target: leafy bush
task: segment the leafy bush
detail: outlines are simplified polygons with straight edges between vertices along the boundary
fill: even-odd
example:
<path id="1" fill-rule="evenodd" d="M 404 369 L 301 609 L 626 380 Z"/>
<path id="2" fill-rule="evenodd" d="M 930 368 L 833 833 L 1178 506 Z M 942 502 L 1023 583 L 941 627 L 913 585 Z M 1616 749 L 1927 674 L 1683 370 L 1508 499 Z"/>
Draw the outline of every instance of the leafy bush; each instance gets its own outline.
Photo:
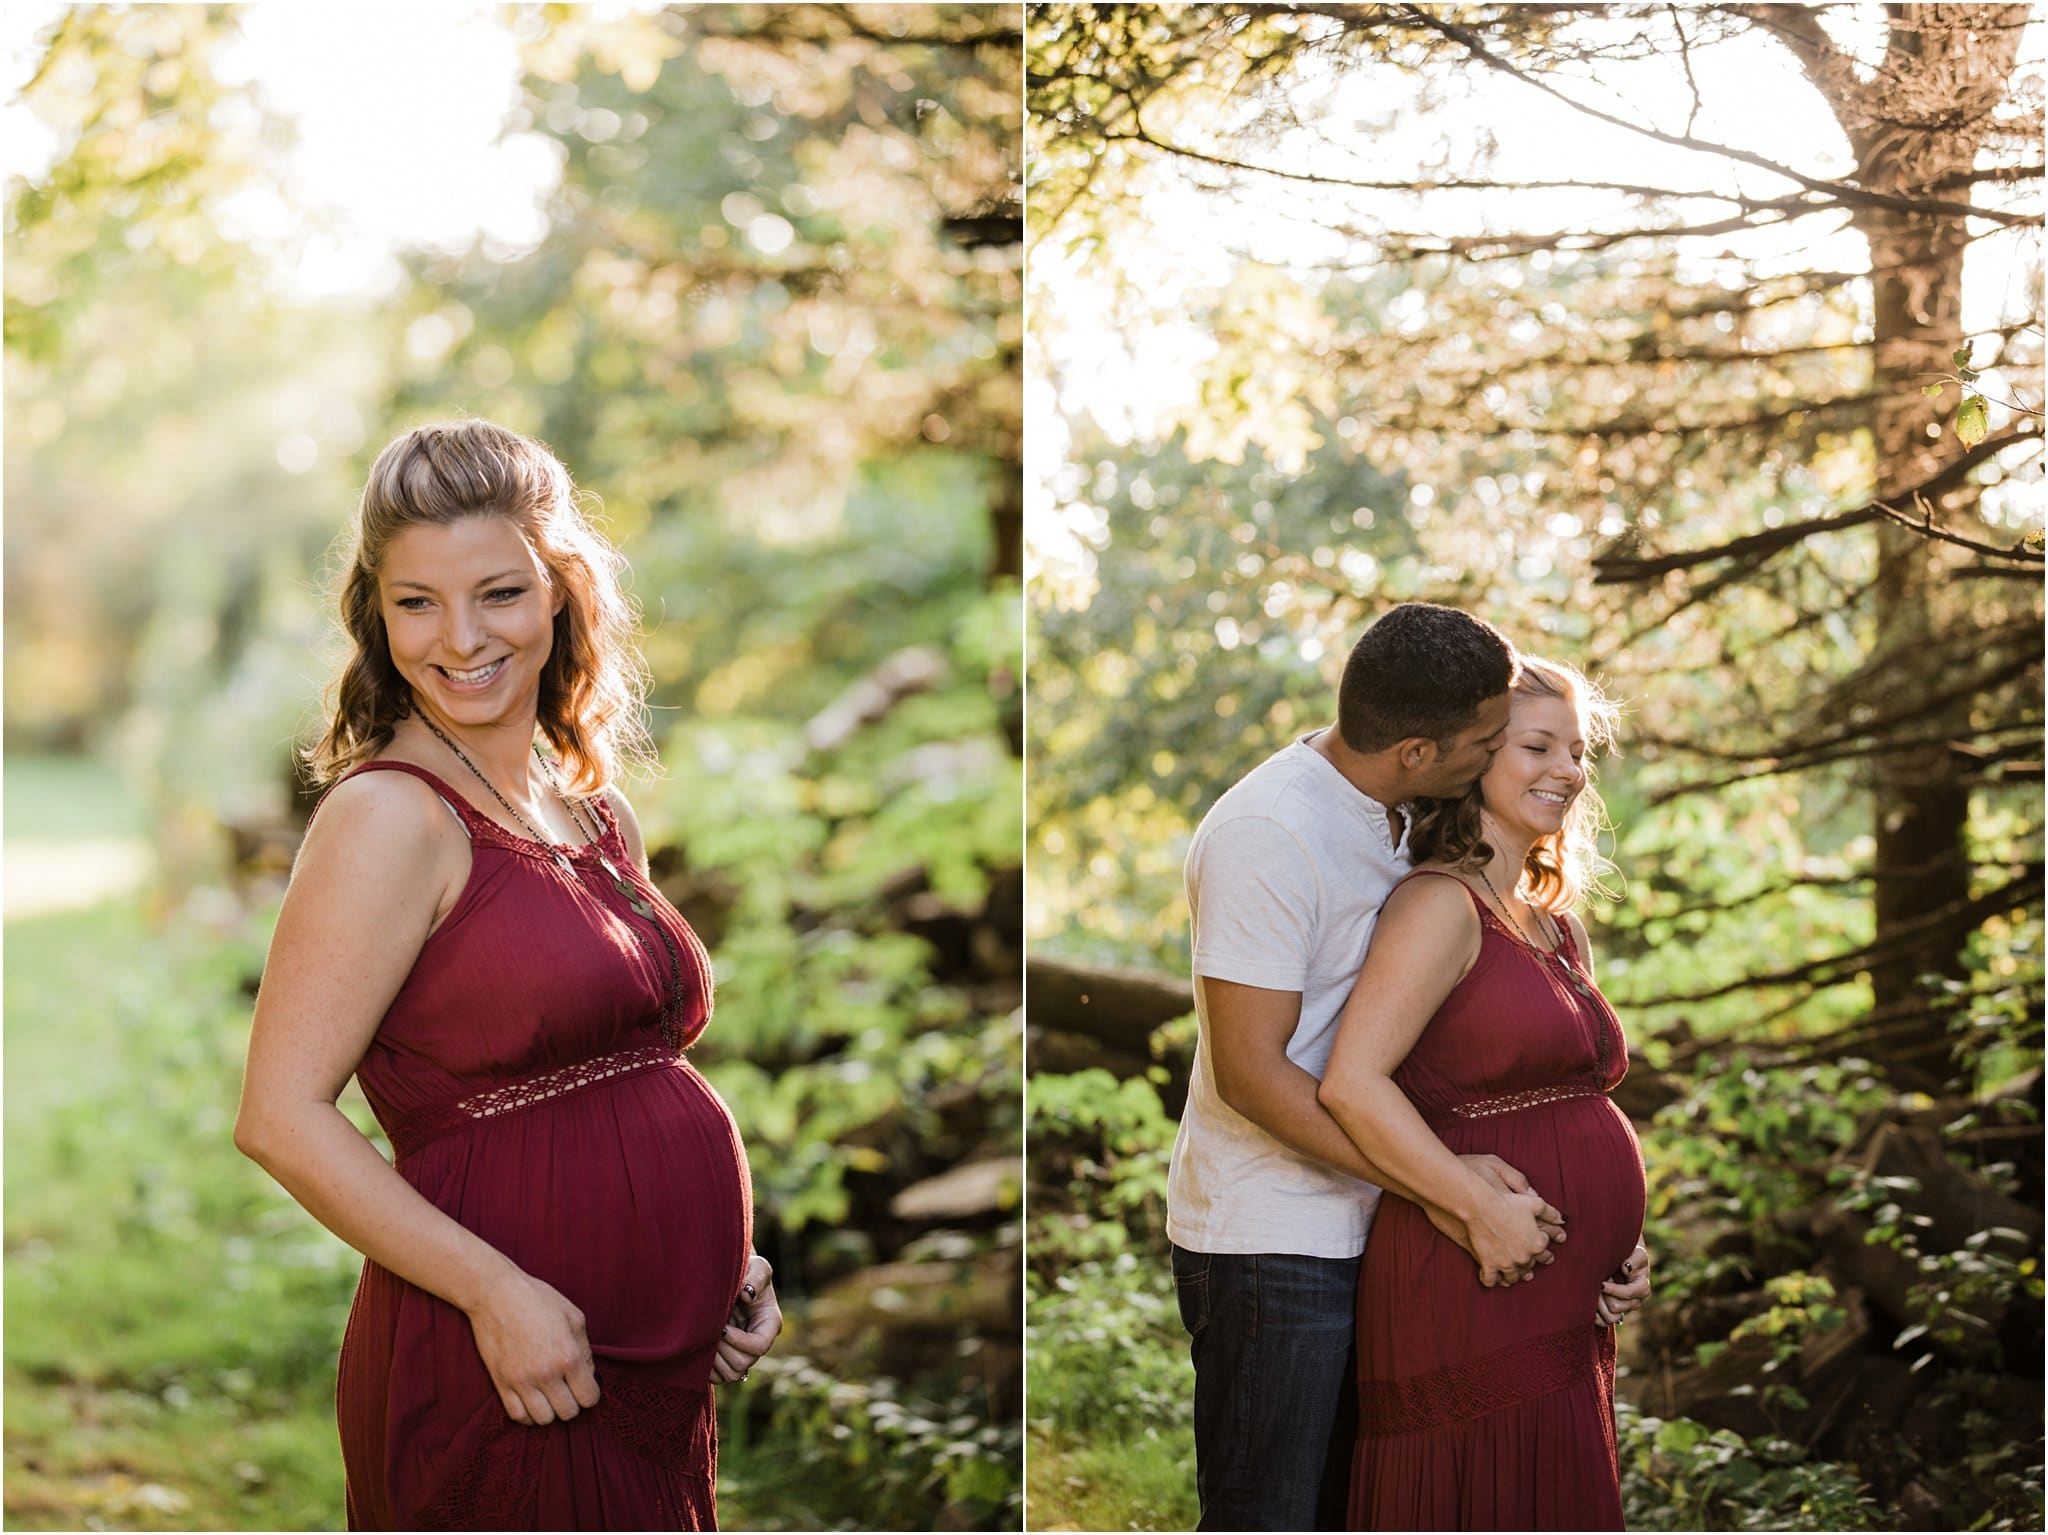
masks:
<path id="1" fill-rule="evenodd" d="M 1730 1430 L 1711 1430 L 1687 1418 L 1663 1420 L 1638 1413 L 1627 1401 L 1616 1401 L 1625 1523 L 1630 1530 L 1855 1530 L 1886 1528 L 1888 1522 L 1851 1467 L 1807 1460 L 1798 1447 L 1778 1438 L 1747 1440 Z"/>
<path id="2" fill-rule="evenodd" d="M 1165 1115 L 1154 1083 L 1143 1078 L 1119 1079 L 1097 1067 L 1070 1074 L 1033 1073 L 1027 1086 L 1027 1114 L 1036 1157 L 1046 1165 L 1049 1151 L 1071 1174 L 1065 1191 L 1073 1207 L 1070 1215 L 1044 1214 L 1034 1223 L 1033 1259 L 1115 1258 L 1131 1247 L 1158 1254 L 1165 1251 L 1164 1226 L 1167 1170 L 1177 1125 Z"/>
<path id="3" fill-rule="evenodd" d="M 1187 1336 L 1179 1320 L 1171 1274 L 1162 1260 L 1126 1250 L 1108 1261 L 1083 1261 L 1045 1281 L 1034 1272 L 1027 1293 L 1027 1386 L 1034 1427 L 1083 1432 L 1095 1438 L 1138 1434 L 1153 1438 L 1186 1422 L 1194 1396 Z"/>
<path id="4" fill-rule="evenodd" d="M 911 1387 L 886 1377 L 838 1378 L 801 1356 L 769 1356 L 754 1368 L 764 1379 L 771 1402 L 764 1429 L 753 1428 L 746 1413 L 721 1402 L 726 1459 L 754 1465 L 750 1449 L 765 1450 L 760 1475 L 787 1489 L 790 1485 L 831 1488 L 830 1506 L 858 1512 L 845 1528 L 1016 1528 L 1021 1522 L 1022 1492 L 1018 1479 L 1022 1434 L 1016 1421 L 990 1422 L 985 1393 L 977 1382 L 962 1378 L 941 1395 L 930 1381 Z M 774 1493 L 742 1485 L 740 1492 L 751 1509 Z"/>
<path id="5" fill-rule="evenodd" d="M 1765 1225 L 1776 1213 L 1806 1207 L 1824 1196 L 1823 1171 L 1852 1141 L 1862 1116 L 1894 1100 L 1867 1062 L 1853 1057 L 1799 1067 L 1760 1067 L 1739 1050 L 1722 1066 L 1701 1062 L 1690 1094 L 1659 1111 L 1642 1141 L 1650 1193 L 1645 1236 L 1660 1255 L 1656 1284 L 1660 1300 L 1675 1300 L 1714 1280 L 1724 1265 L 1681 1235 L 1679 1221 L 1704 1215 L 1750 1227 Z"/>

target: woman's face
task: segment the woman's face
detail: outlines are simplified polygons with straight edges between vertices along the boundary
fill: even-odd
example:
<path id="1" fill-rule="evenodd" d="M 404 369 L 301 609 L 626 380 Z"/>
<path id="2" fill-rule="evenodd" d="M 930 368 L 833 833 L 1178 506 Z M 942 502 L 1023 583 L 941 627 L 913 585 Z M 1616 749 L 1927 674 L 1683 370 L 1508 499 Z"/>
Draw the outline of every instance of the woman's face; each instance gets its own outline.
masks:
<path id="1" fill-rule="evenodd" d="M 1568 700 L 1516 693 L 1513 697 L 1506 739 L 1481 782 L 1484 809 L 1505 832 L 1525 835 L 1531 840 L 1560 830 L 1567 811 L 1585 786 L 1583 731 L 1576 706 Z"/>
<path id="2" fill-rule="evenodd" d="M 554 591 L 525 539 L 508 518 L 484 513 L 444 526 L 414 525 L 389 540 L 378 579 L 381 609 L 393 662 L 423 706 L 449 724 L 477 727 L 533 715 L 537 705 L 540 677 L 553 645 L 553 619 L 566 597 Z"/>

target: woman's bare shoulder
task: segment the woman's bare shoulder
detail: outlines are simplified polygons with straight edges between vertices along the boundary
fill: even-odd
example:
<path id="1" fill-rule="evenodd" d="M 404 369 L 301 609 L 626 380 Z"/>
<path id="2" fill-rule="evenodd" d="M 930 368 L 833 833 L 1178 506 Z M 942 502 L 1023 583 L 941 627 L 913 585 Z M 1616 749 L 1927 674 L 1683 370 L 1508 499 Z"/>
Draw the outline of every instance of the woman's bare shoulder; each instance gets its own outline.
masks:
<path id="1" fill-rule="evenodd" d="M 1418 864 L 1399 885 L 1387 904 L 1391 907 L 1397 899 L 1412 908 L 1438 915 L 1460 910 L 1473 917 L 1473 898 L 1477 888 L 1455 868 L 1437 863 Z"/>
<path id="2" fill-rule="evenodd" d="M 1575 911 L 1566 909 L 1557 914 L 1557 918 L 1570 932 L 1582 964 L 1590 975 L 1592 966 L 1592 952 L 1589 933 L 1583 921 Z"/>
<path id="3" fill-rule="evenodd" d="M 1382 931 L 1389 929 L 1400 932 L 1408 943 L 1447 943 L 1462 949 L 1476 947 L 1480 926 L 1469 884 L 1452 869 L 1423 864 L 1400 883 L 1389 898 L 1381 914 Z"/>
<path id="4" fill-rule="evenodd" d="M 335 784 L 324 796 L 301 849 L 299 865 L 302 872 L 310 859 L 316 866 L 342 859 L 417 869 L 444 861 L 449 853 L 466 847 L 467 837 L 455 815 L 432 785 L 406 771 L 357 772 Z"/>

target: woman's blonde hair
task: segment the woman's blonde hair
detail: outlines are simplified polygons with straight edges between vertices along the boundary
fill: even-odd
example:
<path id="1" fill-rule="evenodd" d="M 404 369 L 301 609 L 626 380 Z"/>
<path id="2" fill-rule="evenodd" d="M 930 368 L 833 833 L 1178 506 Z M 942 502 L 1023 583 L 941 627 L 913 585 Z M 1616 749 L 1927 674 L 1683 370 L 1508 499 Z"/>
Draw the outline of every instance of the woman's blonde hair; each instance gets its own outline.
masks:
<path id="1" fill-rule="evenodd" d="M 619 583 L 624 560 L 584 517 L 565 467 L 545 445 L 487 421 L 467 420 L 416 427 L 387 445 L 370 469 L 356 520 L 355 545 L 339 587 L 340 619 L 353 650 L 329 691 L 323 735 L 304 755 L 315 783 L 328 783 L 381 750 L 413 707 L 412 690 L 392 662 L 381 609 L 378 574 L 391 538 L 414 525 L 447 526 L 475 516 L 503 516 L 518 530 L 546 575 L 551 590 L 566 597 L 555 617 L 552 650 L 539 682 L 538 725 L 558 756 L 569 788 L 593 794 L 614 780 L 623 761 L 652 762 L 652 753 L 642 716 L 647 676 L 633 639 L 637 618 Z"/>
<path id="2" fill-rule="evenodd" d="M 1530 904 L 1553 914 L 1569 909 L 1588 891 L 1613 899 L 1602 878 L 1615 867 L 1598 851 L 1598 838 L 1608 825 L 1605 808 L 1595 788 L 1596 754 L 1615 751 L 1620 709 L 1599 687 L 1570 665 L 1523 656 L 1512 695 L 1561 699 L 1575 707 L 1586 742 L 1585 785 L 1569 807 L 1559 830 L 1539 838 L 1527 852 L 1520 880 L 1521 893 Z M 1410 836 L 1410 853 L 1417 863 L 1436 861 L 1458 868 L 1485 864 L 1494 854 L 1482 833 L 1483 784 L 1477 781 L 1461 799 L 1417 801 Z"/>

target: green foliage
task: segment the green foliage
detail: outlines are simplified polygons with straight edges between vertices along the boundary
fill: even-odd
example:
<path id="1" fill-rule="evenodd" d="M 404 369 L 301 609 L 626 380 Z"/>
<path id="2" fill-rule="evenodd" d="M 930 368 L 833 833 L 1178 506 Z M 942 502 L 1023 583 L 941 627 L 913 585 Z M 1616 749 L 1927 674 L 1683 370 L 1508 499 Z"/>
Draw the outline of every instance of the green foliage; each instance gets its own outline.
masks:
<path id="1" fill-rule="evenodd" d="M 2042 927 L 2039 916 L 2017 913 L 1992 919 L 1974 938 L 1967 954 L 1967 970 L 1961 978 L 1930 977 L 1930 1007 L 1941 1017 L 1953 1041 L 1953 1057 L 1958 1074 L 1979 1093 L 1988 1093 L 2017 1079 L 2042 1060 Z"/>
<path id="2" fill-rule="evenodd" d="M 1771 1340 L 1772 1351 L 1761 1367 L 1764 1374 L 1773 1376 L 1796 1358 L 1812 1335 L 1840 1328 L 1847 1320 L 1846 1310 L 1833 1303 L 1837 1295 L 1832 1282 L 1823 1276 L 1797 1271 L 1769 1277 L 1764 1284 L 1770 1303 L 1765 1310 L 1738 1323 L 1727 1336 L 1728 1345 L 1753 1336 Z M 1803 1394 L 1785 1380 L 1773 1378 L 1763 1384 L 1761 1396 L 1767 1407 L 1781 1407 L 1794 1413 L 1807 1411 L 1810 1404 Z"/>
<path id="3" fill-rule="evenodd" d="M 1196 1517 L 1190 1413 L 1193 1385 L 1186 1335 L 1179 1320 L 1164 1231 L 1165 1176 L 1175 1130 L 1151 1081 L 1091 1069 L 1069 1074 L 1034 1072 L 1026 1088 L 1029 1138 L 1036 1166 L 1064 1168 L 1068 1178 L 1058 1197 L 1033 1201 L 1026 1288 L 1027 1399 L 1031 1409 L 1032 1523 L 1038 1527 L 1185 1528 Z"/>
<path id="4" fill-rule="evenodd" d="M 1892 1094 L 1871 1073 L 1868 1063 L 1853 1058 L 1801 1067 L 1758 1067 L 1740 1051 L 1724 1062 L 1699 1062 L 1690 1094 L 1660 1111 L 1641 1137 L 1649 1192 L 1645 1238 L 1659 1254 L 1656 1277 L 1658 1295 L 1669 1302 L 1716 1283 L 1734 1260 L 1711 1257 L 1685 1235 L 1700 1225 L 1765 1230 L 1779 1212 L 1803 1208 L 1828 1197 L 1827 1169 L 1852 1140 L 1862 1116 L 1892 1102 Z"/>
<path id="5" fill-rule="evenodd" d="M 803 1360 L 768 1357 L 755 1369 L 772 1401 L 763 1435 L 741 1411 L 722 1414 L 721 1483 L 750 1509 L 766 1508 L 783 1515 L 782 1527 L 806 1527 L 822 1507 L 858 1510 L 846 1528 L 930 1528 L 939 1514 L 944 1529 L 1014 1529 L 1021 1521 L 1022 1490 L 1017 1476 L 1023 1434 L 1016 1423 L 994 1423 L 970 1386 L 940 1399 L 885 1377 L 851 1380 L 836 1377 Z"/>
<path id="6" fill-rule="evenodd" d="M 1035 1278 L 1027 1298 L 1027 1378 L 1033 1429 L 1094 1436 L 1105 1442 L 1169 1435 L 1188 1418 L 1194 1385 L 1186 1338 L 1176 1308 L 1173 1279 L 1161 1258 L 1124 1250 L 1108 1261 L 1091 1259 L 1061 1266 L 1049 1279 Z"/>
<path id="7" fill-rule="evenodd" d="M 1176 1126 L 1163 1112 L 1154 1083 L 1142 1078 L 1119 1080 L 1097 1067 L 1071 1074 L 1033 1072 L 1026 1091 L 1030 1139 L 1040 1157 L 1058 1156 L 1072 1173 L 1067 1191 L 1080 1215 L 1069 1223 L 1052 1216 L 1041 1224 L 1033 1259 L 1057 1260 L 1082 1254 L 1103 1242 L 1133 1243 L 1156 1252 L 1163 1235 L 1167 1170 Z"/>
<path id="8" fill-rule="evenodd" d="M 931 945 L 900 929 L 888 889 L 908 872 L 943 910 L 979 920 L 991 885 L 1014 872 L 1020 852 L 1018 763 L 1000 747 L 987 670 L 954 671 L 940 686 L 829 753 L 807 749 L 800 720 L 757 717 L 679 726 L 667 752 L 676 771 L 639 798 L 650 843 L 679 849 L 693 878 L 714 880 L 733 897 L 714 951 L 722 1008 L 699 1059 L 747 1128 L 763 1213 L 790 1231 L 845 1221 L 848 1172 L 880 1172 L 888 1158 L 856 1133 L 878 1122 L 901 1123 L 921 1138 L 935 1134 L 942 1105 L 966 1089 L 986 1107 L 978 1127 L 986 1147 L 1016 1146 L 1021 1069 L 1015 1021 L 1006 1014 L 978 1016 L 964 992 L 935 980 Z M 952 629 L 960 634 L 1010 598 L 970 594 Z"/>
<path id="9" fill-rule="evenodd" d="M 1741 1051 L 1701 1070 L 1691 1094 L 1660 1111 L 1644 1147 L 1653 1189 L 1652 1215 L 1663 1216 L 1683 1201 L 1705 1200 L 1721 1213 L 1744 1221 L 1761 1220 L 1777 1210 L 1796 1207 L 1832 1158 L 1848 1145 L 1862 1116 L 1892 1101 L 1892 1093 L 1873 1075 L 1869 1063 L 1853 1057 L 1798 1067 L 1758 1067 Z"/>
<path id="10" fill-rule="evenodd" d="M 1776 1438 L 1747 1440 L 1729 1430 L 1711 1430 L 1689 1419 L 1662 1420 L 1641 1414 L 1625 1401 L 1616 1401 L 1625 1521 L 1631 1530 L 1858 1530 L 1887 1528 L 1890 1522 L 1851 1468 L 1808 1460 L 1796 1446 Z"/>
<path id="11" fill-rule="evenodd" d="M 2038 1306 L 2045 1297 L 2039 1253 L 2027 1233 L 2008 1226 L 1992 1226 L 1972 1232 L 1958 1249 L 1942 1252 L 1926 1239 L 1933 1218 L 1909 1211 L 1902 1202 L 1921 1191 L 1918 1179 L 1875 1175 L 1844 1168 L 1832 1177 L 1841 1190 L 1835 1201 L 1839 1208 L 1865 1213 L 1871 1221 L 1865 1242 L 1884 1245 L 1914 1261 L 1923 1277 L 1909 1288 L 1907 1300 L 1911 1319 L 1892 1341 L 1894 1350 L 1914 1349 L 1916 1371 L 1934 1360 L 1928 1344 L 1942 1345 L 1951 1356 L 1993 1366 L 2003 1362 L 2004 1344 L 1984 1319 L 2001 1316 L 2016 1301 Z M 1971 1117 L 1949 1128 L 1966 1128 Z"/>
<path id="12" fill-rule="evenodd" d="M 1028 1503 L 1032 1528 L 1096 1530 L 1191 1530 L 1199 1521 L 1198 1495 L 1193 1474 L 1194 1450 L 1192 1427 L 1184 1413 L 1180 1422 L 1153 1435 L 1113 1440 L 1050 1431 L 1034 1431 L 1030 1441 Z"/>

